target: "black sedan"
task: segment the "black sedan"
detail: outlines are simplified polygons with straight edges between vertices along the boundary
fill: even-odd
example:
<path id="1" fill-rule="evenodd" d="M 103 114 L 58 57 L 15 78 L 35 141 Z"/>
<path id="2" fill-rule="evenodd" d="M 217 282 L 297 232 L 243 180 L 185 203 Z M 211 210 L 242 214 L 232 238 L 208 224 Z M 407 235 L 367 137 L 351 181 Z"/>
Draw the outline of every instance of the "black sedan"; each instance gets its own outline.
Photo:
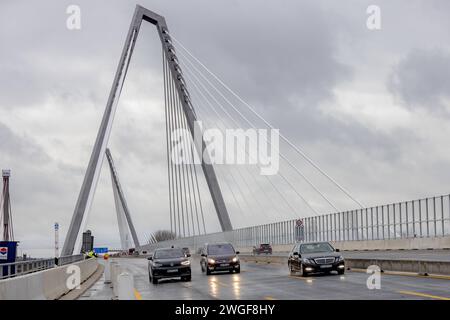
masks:
<path id="1" fill-rule="evenodd" d="M 227 271 L 231 273 L 240 273 L 240 261 L 238 257 L 239 251 L 235 251 L 234 247 L 229 243 L 215 243 L 213 244 L 206 244 L 202 250 L 200 263 L 202 272 L 206 272 L 207 275 L 209 275 L 213 272 L 218 271 Z"/>
<path id="2" fill-rule="evenodd" d="M 307 243 L 296 244 L 289 254 L 288 265 L 291 275 L 298 273 L 303 276 L 306 276 L 311 273 L 330 273 L 331 271 L 335 271 L 339 274 L 344 274 L 345 270 L 345 262 L 343 256 L 339 253 L 339 249 L 334 249 L 329 242 L 313 242 Z"/>
<path id="3" fill-rule="evenodd" d="M 184 281 L 191 281 L 191 272 L 190 259 L 189 261 L 190 254 L 186 254 L 181 248 L 164 248 L 162 249 L 156 249 L 153 254 L 153 255 L 148 258 L 149 262 L 148 264 L 149 280 L 154 284 L 158 283 L 159 279 L 166 278 L 180 278 Z"/>

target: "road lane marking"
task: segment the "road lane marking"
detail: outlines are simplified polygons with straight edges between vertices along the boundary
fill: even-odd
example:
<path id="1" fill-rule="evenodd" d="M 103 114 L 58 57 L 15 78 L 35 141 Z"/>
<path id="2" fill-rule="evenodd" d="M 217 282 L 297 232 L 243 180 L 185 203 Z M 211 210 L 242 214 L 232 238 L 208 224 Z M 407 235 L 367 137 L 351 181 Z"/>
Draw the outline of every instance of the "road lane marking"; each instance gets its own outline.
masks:
<path id="1" fill-rule="evenodd" d="M 314 280 L 314 278 L 308 277 L 295 276 L 289 275 L 288 277 L 296 279 L 305 281 L 309 282 L 313 282 L 311 281 Z"/>
<path id="2" fill-rule="evenodd" d="M 398 293 L 408 295 L 418 296 L 423 297 L 434 299 L 443 300 L 450 300 L 450 298 L 449 297 L 445 297 L 433 295 L 427 294 L 411 291 L 398 291 Z"/>
<path id="3" fill-rule="evenodd" d="M 135 289 L 133 289 L 134 291 L 135 298 L 138 300 L 142 300 L 142 297 L 140 293 Z"/>
<path id="4" fill-rule="evenodd" d="M 263 298 L 266 300 L 278 300 L 270 296 L 267 296 Z"/>
<path id="5" fill-rule="evenodd" d="M 435 279 L 450 280 L 450 276 L 433 274 L 424 275 L 416 273 L 403 272 L 397 271 L 383 271 L 382 274 L 389 275 L 405 276 L 429 279 Z M 349 271 L 366 273 L 366 269 L 353 268 Z"/>

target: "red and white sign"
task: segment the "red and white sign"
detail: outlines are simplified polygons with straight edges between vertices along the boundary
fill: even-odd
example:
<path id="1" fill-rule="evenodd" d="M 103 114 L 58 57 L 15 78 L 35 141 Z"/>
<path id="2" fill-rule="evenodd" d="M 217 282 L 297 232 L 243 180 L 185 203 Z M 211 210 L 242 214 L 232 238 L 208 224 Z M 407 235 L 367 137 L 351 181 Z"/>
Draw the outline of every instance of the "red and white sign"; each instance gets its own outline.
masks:
<path id="1" fill-rule="evenodd" d="M 303 227 L 303 219 L 297 219 L 296 221 L 296 225 L 299 227 Z"/>
<path id="2" fill-rule="evenodd" d="M 7 260 L 8 254 L 8 247 L 0 247 L 0 260 Z"/>

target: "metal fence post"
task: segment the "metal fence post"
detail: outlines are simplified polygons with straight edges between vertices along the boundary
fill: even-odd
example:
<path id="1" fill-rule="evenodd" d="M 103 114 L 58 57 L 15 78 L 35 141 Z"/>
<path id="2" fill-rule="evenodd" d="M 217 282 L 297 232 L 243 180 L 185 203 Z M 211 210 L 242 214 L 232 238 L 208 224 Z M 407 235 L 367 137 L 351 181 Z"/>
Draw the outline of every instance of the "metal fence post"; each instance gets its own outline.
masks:
<path id="1" fill-rule="evenodd" d="M 434 236 L 437 236 L 437 223 L 436 206 L 436 197 L 433 197 L 433 214 L 434 224 L 433 222 L 434 226 Z"/>

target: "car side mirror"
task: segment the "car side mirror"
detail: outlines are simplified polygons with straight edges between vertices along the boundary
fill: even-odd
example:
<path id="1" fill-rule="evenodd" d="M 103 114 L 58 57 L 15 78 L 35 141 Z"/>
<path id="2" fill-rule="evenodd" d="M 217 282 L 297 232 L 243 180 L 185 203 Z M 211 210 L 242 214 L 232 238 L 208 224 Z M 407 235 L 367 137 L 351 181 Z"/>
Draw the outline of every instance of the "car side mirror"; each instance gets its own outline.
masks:
<path id="1" fill-rule="evenodd" d="M 153 258 L 154 257 L 150 256 L 146 259 L 149 260 L 153 260 Z"/>
<path id="2" fill-rule="evenodd" d="M 239 255 L 240 253 L 240 251 L 236 251 L 236 255 Z"/>
<path id="3" fill-rule="evenodd" d="M 340 252 L 340 249 L 335 249 L 335 252 Z"/>

